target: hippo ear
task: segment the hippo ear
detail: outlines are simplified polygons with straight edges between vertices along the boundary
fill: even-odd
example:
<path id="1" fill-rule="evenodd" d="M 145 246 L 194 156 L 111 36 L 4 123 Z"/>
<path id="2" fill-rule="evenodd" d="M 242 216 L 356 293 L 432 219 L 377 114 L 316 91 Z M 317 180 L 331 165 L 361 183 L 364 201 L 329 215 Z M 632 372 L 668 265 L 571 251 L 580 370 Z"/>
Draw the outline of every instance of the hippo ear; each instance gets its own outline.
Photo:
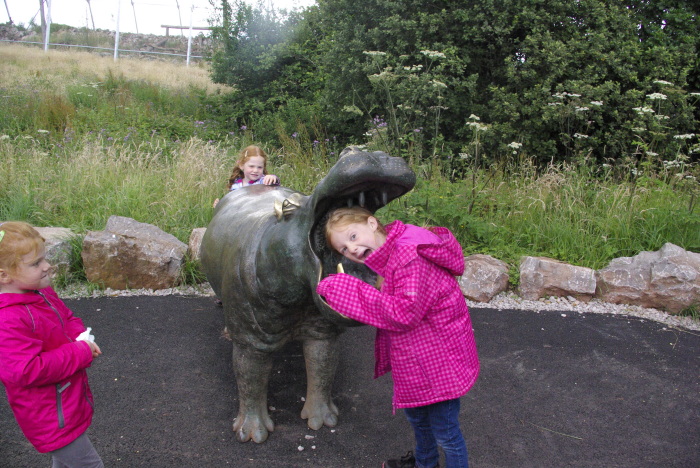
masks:
<path id="1" fill-rule="evenodd" d="M 276 200 L 274 202 L 274 211 L 277 219 L 281 220 L 293 212 L 301 206 L 302 194 L 298 193 L 293 193 L 290 197 L 283 200 L 284 201 Z"/>

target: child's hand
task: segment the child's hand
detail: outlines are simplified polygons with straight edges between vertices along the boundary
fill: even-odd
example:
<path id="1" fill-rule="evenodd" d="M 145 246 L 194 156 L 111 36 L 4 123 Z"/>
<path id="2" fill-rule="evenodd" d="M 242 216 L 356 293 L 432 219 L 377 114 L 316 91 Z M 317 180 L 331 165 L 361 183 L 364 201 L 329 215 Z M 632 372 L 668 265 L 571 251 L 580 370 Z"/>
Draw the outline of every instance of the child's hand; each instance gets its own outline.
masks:
<path id="1" fill-rule="evenodd" d="M 331 291 L 335 283 L 335 279 L 346 273 L 338 273 L 336 274 L 331 274 L 322 279 L 319 283 L 316 288 L 316 292 L 320 295 L 324 297 Z"/>
<path id="2" fill-rule="evenodd" d="M 220 199 L 218 198 L 214 200 L 213 204 L 213 208 L 215 208 L 217 205 Z"/>
<path id="3" fill-rule="evenodd" d="M 263 184 L 266 185 L 275 185 L 279 183 L 279 180 L 277 176 L 272 174 L 268 174 L 264 176 L 263 180 Z"/>
<path id="4" fill-rule="evenodd" d="M 86 342 L 90 347 L 92 354 L 93 358 L 95 358 L 101 355 L 102 353 L 100 348 L 97 344 L 92 341 L 86 341 Z"/>

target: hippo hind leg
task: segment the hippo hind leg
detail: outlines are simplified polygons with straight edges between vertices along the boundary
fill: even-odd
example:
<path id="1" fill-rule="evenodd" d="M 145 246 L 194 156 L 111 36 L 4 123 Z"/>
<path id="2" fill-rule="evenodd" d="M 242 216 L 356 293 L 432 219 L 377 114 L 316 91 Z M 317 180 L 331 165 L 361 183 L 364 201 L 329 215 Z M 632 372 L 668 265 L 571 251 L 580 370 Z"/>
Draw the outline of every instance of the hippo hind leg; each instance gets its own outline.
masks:
<path id="1" fill-rule="evenodd" d="M 301 417 L 308 420 L 308 427 L 315 430 L 320 429 L 323 425 L 334 427 L 338 421 L 338 409 L 331 399 L 331 391 L 337 367 L 339 355 L 337 336 L 327 340 L 310 339 L 304 340 L 303 345 L 307 376 L 307 390 L 306 401 L 301 413 Z"/>
<path id="2" fill-rule="evenodd" d="M 239 442 L 246 442 L 251 439 L 257 443 L 262 443 L 268 438 L 269 432 L 274 431 L 274 424 L 268 413 L 267 402 L 267 395 L 269 379 L 272 366 L 272 357 L 269 353 L 265 353 L 239 344 L 234 340 L 233 349 L 233 365 L 238 389 L 239 405 L 238 415 L 234 421 L 233 429 Z"/>

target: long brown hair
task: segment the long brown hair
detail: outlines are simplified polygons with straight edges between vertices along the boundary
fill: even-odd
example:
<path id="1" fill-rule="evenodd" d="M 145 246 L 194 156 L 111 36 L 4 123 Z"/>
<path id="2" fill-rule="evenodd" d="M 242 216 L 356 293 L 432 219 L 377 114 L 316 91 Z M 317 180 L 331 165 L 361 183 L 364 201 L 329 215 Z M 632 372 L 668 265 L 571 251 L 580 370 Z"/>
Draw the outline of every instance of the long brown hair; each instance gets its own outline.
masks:
<path id="1" fill-rule="evenodd" d="M 263 168 L 263 175 L 267 175 L 267 159 L 268 157 L 264 150 L 258 146 L 254 145 L 250 145 L 243 149 L 239 154 L 238 160 L 236 162 L 228 181 L 228 189 L 230 190 L 231 186 L 235 183 L 237 179 L 243 178 L 244 174 L 241 168 L 250 158 L 258 156 L 263 158 L 264 163 Z"/>

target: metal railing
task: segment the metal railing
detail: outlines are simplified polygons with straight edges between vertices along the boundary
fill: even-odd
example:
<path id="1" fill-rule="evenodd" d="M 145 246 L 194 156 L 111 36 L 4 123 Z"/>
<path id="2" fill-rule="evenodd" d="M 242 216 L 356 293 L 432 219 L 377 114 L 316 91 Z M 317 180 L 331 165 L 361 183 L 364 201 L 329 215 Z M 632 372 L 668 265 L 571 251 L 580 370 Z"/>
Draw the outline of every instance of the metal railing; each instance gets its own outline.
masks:
<path id="1" fill-rule="evenodd" d="M 186 57 L 188 65 L 190 60 L 191 59 L 203 59 L 204 57 L 195 55 L 174 53 L 150 51 L 146 51 L 125 49 L 117 49 L 118 52 L 133 53 L 141 54 L 164 55 L 182 57 Z M 115 48 L 110 48 L 94 46 L 71 44 L 48 43 L 49 46 L 66 47 L 74 47 L 92 49 L 108 51 L 112 52 Z M 0 39 L 0 42 L 5 42 L 23 44 L 35 44 L 40 46 L 44 46 L 44 42 L 26 41 Z"/>

